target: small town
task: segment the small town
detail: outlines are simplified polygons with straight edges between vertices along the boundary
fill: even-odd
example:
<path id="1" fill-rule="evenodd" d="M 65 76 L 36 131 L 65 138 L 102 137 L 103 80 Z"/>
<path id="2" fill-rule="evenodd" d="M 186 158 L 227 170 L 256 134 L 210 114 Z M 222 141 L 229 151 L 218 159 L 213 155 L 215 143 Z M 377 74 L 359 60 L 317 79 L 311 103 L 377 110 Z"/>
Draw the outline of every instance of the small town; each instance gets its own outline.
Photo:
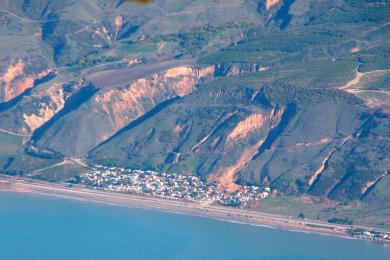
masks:
<path id="1" fill-rule="evenodd" d="M 146 171 L 102 166 L 98 165 L 94 171 L 81 176 L 78 178 L 72 178 L 66 182 L 70 184 L 80 184 L 97 189 L 110 191 L 125 192 L 133 194 L 148 194 L 156 197 L 170 199 L 197 202 L 204 206 L 211 205 L 219 205 L 245 208 L 250 207 L 255 205 L 259 199 L 267 197 L 270 193 L 270 188 L 261 189 L 260 187 L 250 186 L 243 186 L 241 190 L 228 194 L 217 191 L 217 183 L 202 181 L 198 176 L 187 176 L 169 173 L 161 173 L 153 171 Z"/>
<path id="2" fill-rule="evenodd" d="M 80 176 L 75 177 L 65 181 L 69 185 L 81 185 L 99 190 L 119 192 L 140 195 L 147 195 L 159 198 L 192 202 L 198 203 L 201 206 L 217 205 L 244 208 L 249 208 L 255 206 L 260 200 L 271 195 L 271 189 L 267 187 L 263 188 L 252 186 L 242 186 L 242 189 L 233 193 L 225 193 L 218 191 L 216 183 L 204 181 L 196 176 L 191 176 L 168 173 L 164 173 L 148 170 L 144 171 L 117 167 L 111 167 L 99 165 L 94 165 L 95 170 Z M 348 235 L 355 238 L 374 241 L 390 241 L 390 235 L 386 233 L 370 231 L 358 228 L 352 228 L 347 230 Z"/>
<path id="3" fill-rule="evenodd" d="M 373 231 L 369 231 L 364 229 L 358 228 L 352 228 L 348 230 L 348 234 L 352 237 L 360 239 L 373 241 L 386 242 L 384 241 L 390 242 L 390 234 L 381 232 Z"/>

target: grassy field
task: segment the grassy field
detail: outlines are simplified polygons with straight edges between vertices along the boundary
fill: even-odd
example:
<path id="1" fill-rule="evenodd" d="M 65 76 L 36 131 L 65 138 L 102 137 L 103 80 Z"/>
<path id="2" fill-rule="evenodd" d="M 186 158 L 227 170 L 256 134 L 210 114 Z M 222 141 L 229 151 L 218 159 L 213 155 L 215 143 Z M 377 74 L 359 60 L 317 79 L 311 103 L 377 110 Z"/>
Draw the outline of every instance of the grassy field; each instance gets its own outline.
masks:
<path id="1" fill-rule="evenodd" d="M 331 218 L 347 218 L 353 220 L 353 224 L 364 225 L 373 225 L 380 228 L 390 228 L 390 222 L 389 218 L 390 210 L 385 208 L 380 205 L 374 205 L 365 203 L 361 201 L 357 201 L 346 203 L 338 203 L 333 201 L 320 199 L 318 198 L 304 195 L 295 197 L 293 196 L 283 196 L 268 197 L 260 201 L 260 205 L 255 209 L 263 212 L 287 215 L 297 217 L 301 214 L 310 219 L 318 219 L 323 221 L 327 221 Z"/>
<path id="2" fill-rule="evenodd" d="M 77 164 L 73 162 L 69 162 L 65 164 L 47 168 L 41 171 L 37 172 L 34 176 L 36 178 L 42 179 L 48 181 L 59 182 L 67 180 L 79 175 L 84 174 L 90 171 L 90 170 Z"/>

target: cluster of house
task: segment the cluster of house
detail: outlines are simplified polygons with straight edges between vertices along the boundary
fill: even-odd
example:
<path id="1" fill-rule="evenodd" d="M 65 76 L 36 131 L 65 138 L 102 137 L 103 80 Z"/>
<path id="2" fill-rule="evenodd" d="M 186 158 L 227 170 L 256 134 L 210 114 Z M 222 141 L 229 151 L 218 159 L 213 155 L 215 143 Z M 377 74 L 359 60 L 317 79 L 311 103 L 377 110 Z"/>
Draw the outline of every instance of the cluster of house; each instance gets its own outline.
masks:
<path id="1" fill-rule="evenodd" d="M 355 229 L 349 229 L 348 232 L 350 236 L 361 239 L 376 241 L 385 241 L 390 242 L 390 234 L 374 231 L 368 231 L 363 229 L 357 228 L 353 228 Z"/>
<path id="2" fill-rule="evenodd" d="M 213 182 L 202 181 L 198 176 L 189 176 L 167 173 L 161 173 L 153 171 L 147 171 L 135 170 L 113 167 L 97 166 L 93 172 L 84 175 L 79 178 L 68 180 L 68 183 L 76 183 L 104 190 L 126 192 L 136 194 L 150 194 L 157 197 L 173 199 L 199 202 L 203 205 L 217 204 L 244 208 L 254 205 L 261 198 L 267 197 L 270 193 L 270 189 L 251 186 L 244 186 L 239 190 L 233 193 L 229 194 L 217 191 L 217 184 Z"/>

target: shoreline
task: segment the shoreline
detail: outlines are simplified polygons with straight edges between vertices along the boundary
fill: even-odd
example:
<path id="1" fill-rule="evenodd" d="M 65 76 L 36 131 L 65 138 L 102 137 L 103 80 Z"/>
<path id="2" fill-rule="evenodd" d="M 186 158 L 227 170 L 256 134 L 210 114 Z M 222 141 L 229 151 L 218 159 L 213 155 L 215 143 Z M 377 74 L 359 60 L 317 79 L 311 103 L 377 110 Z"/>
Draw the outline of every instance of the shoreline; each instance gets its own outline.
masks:
<path id="1" fill-rule="evenodd" d="M 124 207 L 154 210 L 171 213 L 201 217 L 240 224 L 254 225 L 254 226 L 314 234 L 335 236 L 348 239 L 360 239 L 352 236 L 347 233 L 349 226 L 313 221 L 305 219 L 296 219 L 272 214 L 264 213 L 243 209 L 219 206 L 202 206 L 197 203 L 164 199 L 149 196 L 96 190 L 91 189 L 84 187 L 68 187 L 64 185 L 56 183 L 50 183 L 37 180 L 25 179 L 0 176 L 0 191 L 30 193 L 34 193 L 46 196 L 52 196 L 67 199 Z M 388 243 L 388 241 L 374 241 L 372 242 Z"/>

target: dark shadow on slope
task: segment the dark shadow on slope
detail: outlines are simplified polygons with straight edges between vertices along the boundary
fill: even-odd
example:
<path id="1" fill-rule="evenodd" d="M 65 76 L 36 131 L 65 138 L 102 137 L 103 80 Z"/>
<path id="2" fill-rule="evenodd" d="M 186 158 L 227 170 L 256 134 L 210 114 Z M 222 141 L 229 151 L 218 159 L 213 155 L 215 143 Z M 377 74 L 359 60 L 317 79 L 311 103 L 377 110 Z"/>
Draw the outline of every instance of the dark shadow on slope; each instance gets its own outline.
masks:
<path id="1" fill-rule="evenodd" d="M 15 157 L 12 157 L 8 158 L 6 162 L 2 168 L 2 170 L 7 170 L 15 160 Z"/>
<path id="2" fill-rule="evenodd" d="M 152 117 L 166 108 L 177 101 L 182 98 L 179 95 L 175 97 L 167 100 L 159 104 L 152 109 L 150 110 L 142 116 L 128 124 L 128 125 L 121 129 L 105 141 L 101 143 L 97 146 L 96 147 L 89 151 L 89 154 L 93 153 L 95 150 L 104 145 L 108 143 L 123 133 L 128 131 L 136 127 Z"/>
<path id="3" fill-rule="evenodd" d="M 387 170 L 385 176 L 383 176 L 374 184 L 366 190 L 366 192 L 362 195 L 360 199 L 364 201 L 365 200 L 366 200 L 369 194 L 376 188 L 386 175 L 389 175 L 390 175 L 390 170 Z"/>
<path id="4" fill-rule="evenodd" d="M 122 33 L 121 32 L 118 38 L 118 40 L 120 40 L 125 39 L 129 37 L 133 34 L 138 30 L 140 26 L 138 25 L 133 25 L 135 26 L 131 26 Z"/>
<path id="5" fill-rule="evenodd" d="M 48 21 L 42 24 L 42 40 L 48 44 L 52 47 L 53 55 L 53 59 L 57 65 L 58 64 L 59 64 L 62 52 L 65 47 L 67 40 L 65 36 L 63 35 L 57 35 L 56 32 L 60 19 L 60 15 L 54 12 L 50 11 L 49 10 L 50 6 L 48 4 L 47 7 L 48 9 L 45 8 L 44 13 L 48 12 L 46 16 Z"/>
<path id="6" fill-rule="evenodd" d="M 272 108 L 272 105 L 270 101 L 266 96 L 264 92 L 265 91 L 261 91 L 254 99 L 254 101 L 260 108 L 264 110 L 268 110 Z"/>
<path id="7" fill-rule="evenodd" d="M 292 103 L 292 104 L 287 105 L 285 112 L 284 112 L 280 122 L 277 126 L 270 131 L 267 137 L 264 142 L 259 149 L 257 155 L 253 158 L 255 159 L 262 155 L 265 151 L 265 150 L 270 149 L 270 148 L 274 142 L 280 135 L 285 129 L 291 120 L 296 114 L 296 109 L 297 111 L 296 105 Z"/>
<path id="8" fill-rule="evenodd" d="M 346 171 L 346 172 L 338 182 L 332 189 L 328 194 L 327 197 L 331 200 L 336 200 L 336 199 L 341 197 L 342 194 L 339 193 L 343 192 L 341 190 L 346 181 L 347 181 L 352 178 L 356 171 L 355 165 L 349 165 L 349 166 Z M 317 178 L 318 183 L 313 183 L 312 187 L 314 187 L 314 184 L 315 184 L 319 183 L 321 178 Z M 312 192 L 313 189 L 311 188 L 310 187 L 309 192 Z M 328 166 L 329 165 L 326 165 L 326 169 Z M 343 199 L 346 200 L 347 198 Z"/>
<path id="9" fill-rule="evenodd" d="M 56 151 L 49 148 L 45 148 L 34 146 L 30 144 L 24 150 L 24 152 L 28 155 L 39 158 L 44 159 L 63 159 L 64 157 L 64 155 L 59 152 Z"/>
<path id="10" fill-rule="evenodd" d="M 369 136 L 371 131 L 378 126 L 378 124 L 375 119 L 379 118 L 380 119 L 388 117 L 387 115 L 382 113 L 382 112 L 378 110 L 371 114 L 363 114 L 361 118 L 361 119 L 365 119 L 364 123 L 353 133 L 353 137 L 356 138 L 365 138 Z"/>
<path id="11" fill-rule="evenodd" d="M 51 80 L 52 79 L 57 75 L 53 72 L 51 73 L 50 73 L 41 79 L 36 79 L 34 82 L 32 87 L 28 89 L 27 88 L 24 92 L 13 99 L 6 102 L 0 103 L 0 112 L 6 111 L 7 110 L 11 108 L 21 101 L 25 96 L 29 96 L 32 90 L 39 85 Z"/>
<path id="12" fill-rule="evenodd" d="M 3 103 L 0 103 L 0 112 L 6 111 L 14 106 L 22 100 L 24 96 L 27 96 L 31 94 L 32 88 L 30 88 L 26 90 L 21 94 L 13 99 Z"/>
<path id="13" fill-rule="evenodd" d="M 286 28 L 290 22 L 293 16 L 290 13 L 289 15 L 289 11 L 291 6 L 295 1 L 296 0 L 284 0 L 284 4 L 283 5 L 278 11 L 275 16 L 275 20 L 281 21 L 280 28 L 282 30 Z"/>
<path id="14" fill-rule="evenodd" d="M 181 150 L 183 146 L 188 140 L 191 135 L 192 127 L 192 121 L 189 125 L 184 128 L 185 129 L 184 132 L 184 137 L 179 145 L 171 152 L 176 153 L 177 153 Z"/>
<path id="15" fill-rule="evenodd" d="M 257 154 L 254 158 L 255 159 L 262 155 L 266 150 L 270 148 L 276 139 L 285 129 L 291 120 L 296 114 L 296 105 L 294 104 L 289 104 L 286 108 L 286 110 L 282 117 L 281 121 L 278 125 L 278 126 L 271 130 L 267 137 L 265 141 L 260 148 Z M 271 161 L 272 161 L 274 154 L 271 159 L 268 160 L 268 161 L 261 170 L 260 175 L 261 180 L 262 180 L 267 176 L 269 175 L 269 171 L 268 166 Z"/>
<path id="16" fill-rule="evenodd" d="M 62 109 L 57 113 L 48 121 L 43 125 L 36 130 L 33 135 L 31 139 L 31 143 L 36 143 L 43 135 L 47 129 L 48 129 L 56 122 L 62 117 L 71 112 L 77 109 L 85 102 L 91 98 L 98 90 L 95 86 L 90 83 L 87 87 L 83 87 L 76 93 L 67 99 L 63 109 Z"/>

